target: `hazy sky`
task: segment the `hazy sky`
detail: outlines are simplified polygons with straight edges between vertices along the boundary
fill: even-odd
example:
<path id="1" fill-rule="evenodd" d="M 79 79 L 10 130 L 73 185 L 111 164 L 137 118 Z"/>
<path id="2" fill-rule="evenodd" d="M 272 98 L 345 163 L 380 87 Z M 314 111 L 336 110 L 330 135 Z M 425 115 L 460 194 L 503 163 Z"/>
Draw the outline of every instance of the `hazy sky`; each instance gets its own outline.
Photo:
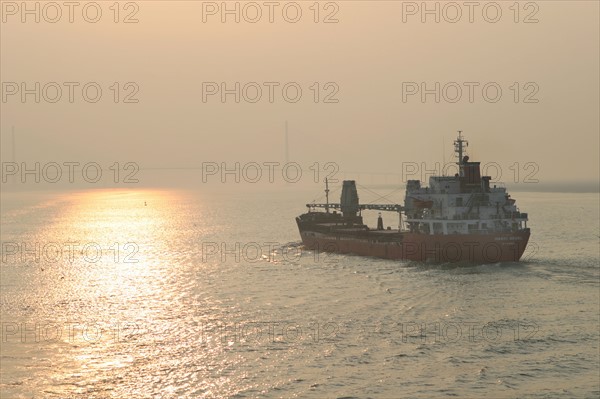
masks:
<path id="1" fill-rule="evenodd" d="M 401 172 L 402 162 L 448 162 L 457 129 L 463 130 L 471 144 L 471 158 L 502 165 L 505 177 L 513 173 L 508 167 L 533 162 L 539 167 L 535 177 L 546 183 L 566 180 L 599 181 L 599 3 L 595 1 L 560 1 L 512 2 L 478 2 L 472 10 L 462 2 L 427 2 L 429 9 L 440 9 L 439 23 L 433 14 L 422 14 L 422 2 L 364 1 L 312 2 L 274 2 L 272 24 L 264 2 L 239 2 L 240 22 L 235 23 L 235 15 L 221 14 L 221 2 L 182 1 L 122 2 L 118 17 L 111 1 L 97 3 L 103 14 L 96 24 L 83 19 L 83 6 L 90 2 L 80 2 L 69 24 L 69 7 L 61 6 L 62 17 L 54 24 L 57 9 L 40 3 L 40 23 L 31 15 L 22 15 L 21 2 L 2 2 L 1 63 L 2 98 L 0 124 L 3 161 L 11 161 L 11 126 L 16 128 L 17 161 L 38 162 L 93 161 L 109 167 L 113 162 L 135 162 L 143 168 L 200 166 L 203 162 L 284 162 L 284 122 L 289 121 L 289 158 L 307 168 L 314 162 L 335 162 L 342 170 L 368 172 Z M 233 88 L 240 82 L 240 103 L 235 103 L 235 94 L 208 95 L 207 89 Z M 89 99 L 93 98 L 96 84 L 102 89 L 102 97 L 94 104 L 83 99 L 82 87 L 91 81 Z M 31 93 L 21 98 L 22 83 L 35 92 L 35 82 L 40 82 L 40 104 Z M 421 82 L 432 92 L 421 101 Z M 88 5 L 86 17 L 93 21 L 96 9 Z M 297 86 L 303 91 L 299 101 L 292 102 Z M 62 97 L 55 104 L 56 86 L 62 86 Z M 261 87 L 262 97 L 254 104 L 257 86 Z M 73 103 L 69 103 L 69 85 L 73 81 Z M 436 81 L 439 85 L 440 102 L 435 102 Z M 138 103 L 123 102 L 129 93 Z M 252 24 L 258 7 L 263 16 Z M 497 102 L 493 102 L 498 87 L 503 91 Z M 269 102 L 269 87 L 273 88 L 273 102 Z M 281 91 L 288 82 L 287 99 Z M 138 23 L 123 23 L 128 16 Z M 293 24 L 297 10 L 303 13 Z M 232 10 L 237 2 L 226 2 Z"/>

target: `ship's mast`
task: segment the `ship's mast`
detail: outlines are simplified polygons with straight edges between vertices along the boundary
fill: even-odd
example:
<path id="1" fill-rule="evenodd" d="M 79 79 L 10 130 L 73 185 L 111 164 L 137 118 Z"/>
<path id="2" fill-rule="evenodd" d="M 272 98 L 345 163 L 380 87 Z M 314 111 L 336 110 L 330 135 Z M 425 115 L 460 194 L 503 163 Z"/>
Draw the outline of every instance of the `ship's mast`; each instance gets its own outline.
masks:
<path id="1" fill-rule="evenodd" d="M 459 166 L 460 175 L 462 176 L 463 174 L 463 159 L 464 147 L 468 147 L 468 141 L 464 140 L 462 136 L 462 131 L 458 130 L 458 138 L 454 141 L 455 149 L 456 154 L 457 153 L 458 157 L 458 161 L 457 163 Z"/>
<path id="2" fill-rule="evenodd" d="M 330 191 L 328 187 L 328 180 L 329 179 L 325 178 L 326 187 L 325 191 L 326 197 L 326 205 L 325 207 L 326 213 L 329 213 L 329 191 Z"/>

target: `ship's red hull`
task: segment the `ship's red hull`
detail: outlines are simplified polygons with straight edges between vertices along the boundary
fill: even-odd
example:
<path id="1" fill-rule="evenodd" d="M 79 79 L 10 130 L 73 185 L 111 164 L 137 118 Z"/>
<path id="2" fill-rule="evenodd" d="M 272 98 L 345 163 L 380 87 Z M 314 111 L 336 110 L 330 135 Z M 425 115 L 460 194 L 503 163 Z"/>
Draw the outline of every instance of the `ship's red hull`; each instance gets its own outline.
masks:
<path id="1" fill-rule="evenodd" d="M 307 248 L 318 251 L 344 253 L 390 259 L 403 259 L 417 261 L 490 263 L 520 261 L 529 240 L 530 233 L 529 228 L 518 232 L 490 234 L 453 234 L 447 235 L 435 234 L 431 235 L 414 233 L 401 233 L 399 241 L 387 242 L 379 242 L 370 239 L 339 236 L 338 237 L 316 232 L 306 231 L 300 231 L 303 243 Z"/>

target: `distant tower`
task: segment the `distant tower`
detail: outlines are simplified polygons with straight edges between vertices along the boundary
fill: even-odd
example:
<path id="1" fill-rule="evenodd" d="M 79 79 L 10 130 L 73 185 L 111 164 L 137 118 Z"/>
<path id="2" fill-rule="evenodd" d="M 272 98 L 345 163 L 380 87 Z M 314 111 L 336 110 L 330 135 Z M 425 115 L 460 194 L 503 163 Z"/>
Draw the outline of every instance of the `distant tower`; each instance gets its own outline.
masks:
<path id="1" fill-rule="evenodd" d="M 16 152 L 15 133 L 15 128 L 16 127 L 12 126 L 11 131 L 11 155 L 11 159 L 13 163 L 16 162 Z M 13 174 L 12 177 L 12 182 L 14 185 L 16 181 L 15 178 L 15 174 Z"/>
<path id="2" fill-rule="evenodd" d="M 288 122 L 286 119 L 285 126 L 285 163 L 288 164 L 289 162 L 289 150 L 288 131 Z"/>

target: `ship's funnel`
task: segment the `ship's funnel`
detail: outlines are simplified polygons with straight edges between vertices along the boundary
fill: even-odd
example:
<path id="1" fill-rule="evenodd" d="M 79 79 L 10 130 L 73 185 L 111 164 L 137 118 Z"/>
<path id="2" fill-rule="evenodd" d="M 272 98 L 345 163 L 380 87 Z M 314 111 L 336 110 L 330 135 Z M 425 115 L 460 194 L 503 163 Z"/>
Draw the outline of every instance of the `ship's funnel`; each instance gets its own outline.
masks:
<path id="1" fill-rule="evenodd" d="M 359 210 L 359 200 L 357 192 L 356 185 L 354 180 L 350 180 L 348 181 L 343 181 L 343 185 L 340 202 L 341 210 L 344 217 L 351 216 L 355 216 Z"/>

